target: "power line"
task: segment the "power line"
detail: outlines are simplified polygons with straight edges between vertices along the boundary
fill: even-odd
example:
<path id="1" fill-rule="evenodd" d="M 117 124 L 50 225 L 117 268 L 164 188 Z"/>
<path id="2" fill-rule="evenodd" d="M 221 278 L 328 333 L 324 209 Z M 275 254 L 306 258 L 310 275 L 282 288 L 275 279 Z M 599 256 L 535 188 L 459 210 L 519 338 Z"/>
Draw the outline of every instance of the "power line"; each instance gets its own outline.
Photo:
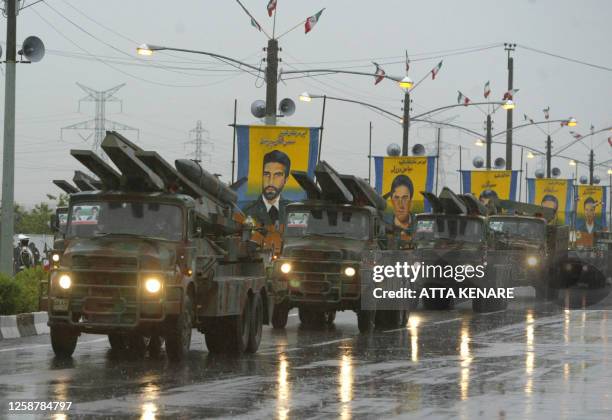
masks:
<path id="1" fill-rule="evenodd" d="M 606 71 L 612 71 L 612 68 L 596 64 L 586 62 L 581 60 L 575 59 L 569 57 L 563 56 L 549 52 L 531 47 L 522 44 L 518 44 L 518 46 L 527 50 L 549 56 L 557 58 L 571 62 L 595 68 Z"/>

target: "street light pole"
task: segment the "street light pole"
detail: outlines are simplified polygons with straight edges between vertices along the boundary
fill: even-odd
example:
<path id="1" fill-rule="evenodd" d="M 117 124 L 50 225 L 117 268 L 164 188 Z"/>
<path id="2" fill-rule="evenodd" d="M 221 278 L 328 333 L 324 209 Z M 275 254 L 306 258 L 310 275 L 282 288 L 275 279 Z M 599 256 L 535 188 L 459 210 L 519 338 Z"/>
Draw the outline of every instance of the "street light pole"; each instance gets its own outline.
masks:
<path id="1" fill-rule="evenodd" d="M 5 83 L 4 130 L 3 161 L 2 196 L 2 208 L 0 242 L 0 272 L 10 276 L 13 274 L 13 245 L 14 223 L 14 176 L 15 168 L 14 164 L 15 152 L 15 113 L 16 91 L 16 43 L 17 9 L 17 0 L 6 0 L 7 29 L 7 49 Z"/>
<path id="2" fill-rule="evenodd" d="M 547 178 L 551 178 L 551 168 L 552 148 L 552 142 L 550 134 L 548 136 L 547 134 L 546 151 L 546 176 Z"/>
<path id="3" fill-rule="evenodd" d="M 594 150 L 592 149 L 590 150 L 589 159 L 589 184 L 592 185 L 593 185 L 594 173 Z"/>
<path id="4" fill-rule="evenodd" d="M 319 163 L 321 158 L 321 153 L 323 136 L 324 124 L 325 117 L 326 103 L 327 96 L 323 94 L 323 101 L 322 112 L 320 129 L 319 136 L 319 145 L 318 150 L 317 163 Z"/>
<path id="5" fill-rule="evenodd" d="M 403 135 L 402 152 L 402 156 L 408 156 L 409 135 L 410 121 L 410 90 L 406 89 L 404 97 L 403 118 L 402 124 L 403 126 Z"/>
<path id="6" fill-rule="evenodd" d="M 276 118 L 278 72 L 278 41 L 274 37 L 268 40 L 267 52 L 267 56 L 266 60 L 267 64 L 266 69 L 266 99 L 265 122 L 266 125 L 276 125 Z"/>
<path id="7" fill-rule="evenodd" d="M 486 169 L 489 170 L 491 169 L 491 157 L 492 135 L 492 124 L 491 115 L 487 113 L 486 128 Z"/>
<path id="8" fill-rule="evenodd" d="M 506 169 L 511 171 L 512 167 L 512 145 L 513 137 L 512 139 L 513 116 L 513 109 L 507 109 L 507 122 L 506 145 Z M 513 86 L 513 73 L 514 65 L 513 58 L 510 53 L 515 50 L 516 44 L 508 43 L 504 43 L 505 50 L 508 52 L 508 92 L 512 92 Z"/>

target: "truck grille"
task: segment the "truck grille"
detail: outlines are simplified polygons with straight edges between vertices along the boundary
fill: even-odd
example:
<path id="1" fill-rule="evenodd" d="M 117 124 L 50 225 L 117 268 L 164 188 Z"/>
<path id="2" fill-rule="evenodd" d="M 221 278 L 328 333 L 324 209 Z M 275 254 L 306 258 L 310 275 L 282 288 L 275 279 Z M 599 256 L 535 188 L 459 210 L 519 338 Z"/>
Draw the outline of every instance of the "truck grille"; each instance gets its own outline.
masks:
<path id="1" fill-rule="evenodd" d="M 341 260 L 343 257 L 342 251 L 326 251 L 303 249 L 293 249 L 290 253 L 290 257 L 297 258 L 307 259 L 319 261 L 334 260 Z"/>
<path id="2" fill-rule="evenodd" d="M 79 255 L 74 255 L 72 258 L 72 267 L 75 269 L 120 270 L 136 270 L 138 266 L 138 258 L 126 257 L 89 256 Z"/>
<path id="3" fill-rule="evenodd" d="M 359 297 L 359 281 L 357 276 L 349 278 L 342 275 L 341 271 L 346 264 L 340 262 L 314 261 L 299 261 L 291 260 L 292 270 L 288 276 L 289 282 L 289 294 L 294 299 L 302 301 L 337 302 L 344 298 L 353 299 Z"/>

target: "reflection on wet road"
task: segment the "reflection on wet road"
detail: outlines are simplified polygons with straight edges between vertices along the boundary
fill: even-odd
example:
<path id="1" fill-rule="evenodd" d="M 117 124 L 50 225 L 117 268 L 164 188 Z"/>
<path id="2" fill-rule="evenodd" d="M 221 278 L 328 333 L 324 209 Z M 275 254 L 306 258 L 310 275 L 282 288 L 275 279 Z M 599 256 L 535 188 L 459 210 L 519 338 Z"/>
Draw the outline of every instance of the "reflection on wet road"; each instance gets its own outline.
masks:
<path id="1" fill-rule="evenodd" d="M 191 356 L 185 363 L 176 365 L 161 359 L 130 360 L 112 355 L 106 337 L 82 335 L 73 360 L 55 361 L 46 336 L 0 341 L 0 408 L 10 401 L 29 399 L 44 401 L 73 401 L 71 415 L 103 414 L 109 416 L 151 419 L 166 417 L 179 418 L 227 417 L 250 418 L 355 418 L 370 417 L 515 418 L 607 418 L 612 408 L 611 394 L 612 370 L 609 362 L 612 355 L 608 342 L 612 327 L 606 310 L 568 311 L 527 297 L 513 302 L 507 311 L 475 315 L 468 304 L 459 305 L 452 311 L 414 311 L 405 327 L 360 337 L 353 312 L 339 313 L 334 327 L 315 331 L 302 329 L 296 316 L 291 316 L 286 331 L 266 329 L 259 353 L 235 358 L 209 356 L 201 334 L 194 334 Z"/>

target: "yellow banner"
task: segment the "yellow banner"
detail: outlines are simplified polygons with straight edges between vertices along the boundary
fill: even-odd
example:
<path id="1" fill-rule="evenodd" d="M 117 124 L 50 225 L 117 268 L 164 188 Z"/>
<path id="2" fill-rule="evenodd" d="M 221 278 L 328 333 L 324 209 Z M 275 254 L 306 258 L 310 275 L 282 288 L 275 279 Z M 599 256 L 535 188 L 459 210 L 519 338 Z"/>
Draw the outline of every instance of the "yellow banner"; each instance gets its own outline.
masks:
<path id="1" fill-rule="evenodd" d="M 495 195 L 498 199 L 515 200 L 517 183 L 517 171 L 503 170 L 480 170 L 482 171 L 473 170 L 471 171 L 463 171 L 462 175 L 463 181 L 464 193 L 473 193 L 476 197 L 484 199 Z"/>
<path id="2" fill-rule="evenodd" d="M 545 207 L 553 208 L 556 212 L 555 222 L 564 224 L 569 222 L 569 217 L 571 213 L 571 180 L 559 179 L 535 178 L 534 183 L 533 199 L 530 192 L 530 202 L 534 204 L 541 205 Z M 530 186 L 531 178 L 528 183 Z"/>
<path id="3" fill-rule="evenodd" d="M 435 157 L 414 157 L 400 156 L 396 157 L 375 157 L 376 180 L 375 184 L 377 192 L 387 199 L 388 211 L 393 213 L 394 224 L 405 228 L 410 225 L 411 215 L 429 211 L 429 203 L 424 201 L 421 191 L 432 191 L 435 162 Z"/>

